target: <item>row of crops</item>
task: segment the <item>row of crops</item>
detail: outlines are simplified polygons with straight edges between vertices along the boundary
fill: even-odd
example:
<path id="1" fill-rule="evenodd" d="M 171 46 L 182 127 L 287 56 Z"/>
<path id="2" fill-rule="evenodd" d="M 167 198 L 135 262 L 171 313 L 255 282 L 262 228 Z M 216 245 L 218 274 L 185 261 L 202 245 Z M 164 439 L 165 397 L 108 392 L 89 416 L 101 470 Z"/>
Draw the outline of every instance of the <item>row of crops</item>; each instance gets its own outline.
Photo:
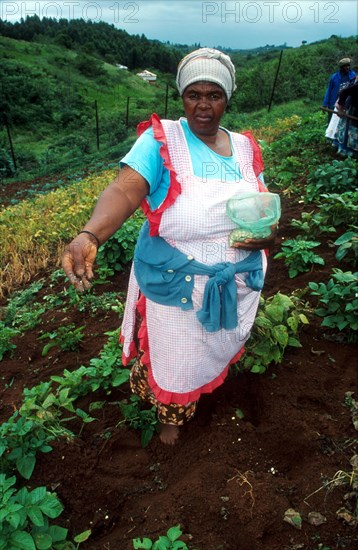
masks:
<path id="1" fill-rule="evenodd" d="M 357 163 L 352 159 L 335 160 L 324 140 L 321 118 L 313 116 L 304 120 L 296 116 L 278 122 L 277 126 L 259 130 L 266 166 L 266 178 L 272 191 L 278 192 L 286 201 L 302 202 L 301 218 L 290 221 L 296 237 L 282 240 L 281 249 L 271 261 L 285 263 L 289 277 L 293 279 L 325 263 L 316 250 L 329 242 L 338 262 L 327 280 L 311 282 L 291 295 L 277 293 L 271 296 L 262 296 L 258 313 L 244 356 L 236 370 L 262 374 L 273 364 L 281 364 L 287 347 L 300 347 L 300 331 L 315 314 L 323 326 L 340 334 L 342 341 L 355 342 L 358 325 L 358 275 L 354 270 L 358 256 L 357 199 Z M 0 216 L 2 231 L 0 253 L 0 290 L 3 302 L 0 324 L 0 361 L 16 354 L 18 337 L 40 326 L 44 315 L 51 311 L 74 309 L 95 316 L 111 311 L 121 317 L 124 309 L 124 294 L 100 290 L 103 284 L 109 282 L 116 272 L 128 269 L 143 218 L 138 212 L 100 249 L 97 261 L 97 277 L 90 292 L 80 295 L 66 284 L 63 274 L 56 266 L 62 247 L 85 223 L 100 192 L 114 176 L 113 169 L 74 183 L 70 187 L 53 191 L 4 209 Z M 23 391 L 23 399 L 14 412 L 0 427 L 0 550 L 22 549 L 29 550 L 72 550 L 91 537 L 91 530 L 73 534 L 55 522 L 64 508 L 56 494 L 45 487 L 28 488 L 39 453 L 50 453 L 54 442 L 60 438 L 71 440 L 81 435 L 68 429 L 68 416 L 79 419 L 82 426 L 95 420 L 95 411 L 103 405 L 97 399 L 98 390 L 108 392 L 128 382 L 129 370 L 122 367 L 118 329 L 107 334 L 107 341 L 98 355 L 76 369 L 65 371 Z M 79 350 L 86 328 L 69 323 L 49 332 L 42 331 L 37 343 L 44 358 L 53 347 L 64 352 Z M 123 423 L 141 431 L 141 444 L 146 447 L 156 430 L 155 410 L 144 408 L 135 396 L 120 406 Z M 181 530 L 172 528 L 155 543 L 146 538 L 133 540 L 133 548 L 188 548 L 180 539 Z M 78 400 L 89 395 L 91 403 L 87 410 L 80 409 Z M 41 270 L 52 271 L 49 282 L 37 276 Z M 63 290 L 58 291 L 58 281 L 63 282 Z"/>

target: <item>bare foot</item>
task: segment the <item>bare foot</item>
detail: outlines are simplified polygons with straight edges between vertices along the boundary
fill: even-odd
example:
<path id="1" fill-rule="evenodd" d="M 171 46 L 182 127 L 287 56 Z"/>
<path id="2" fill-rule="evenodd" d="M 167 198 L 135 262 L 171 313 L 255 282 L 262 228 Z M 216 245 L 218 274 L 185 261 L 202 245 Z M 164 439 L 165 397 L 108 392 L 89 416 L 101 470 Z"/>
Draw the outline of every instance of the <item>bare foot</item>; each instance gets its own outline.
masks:
<path id="1" fill-rule="evenodd" d="M 168 424 L 164 424 L 160 423 L 160 432 L 159 436 L 161 441 L 166 444 L 170 445 L 174 445 L 179 435 L 179 427 L 175 425 Z"/>

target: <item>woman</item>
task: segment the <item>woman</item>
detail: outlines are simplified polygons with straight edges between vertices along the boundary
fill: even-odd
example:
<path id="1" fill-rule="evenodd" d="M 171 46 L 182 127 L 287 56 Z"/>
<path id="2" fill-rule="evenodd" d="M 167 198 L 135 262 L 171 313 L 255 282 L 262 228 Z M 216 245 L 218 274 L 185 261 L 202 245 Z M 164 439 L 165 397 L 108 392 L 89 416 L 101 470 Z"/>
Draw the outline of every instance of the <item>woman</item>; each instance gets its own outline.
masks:
<path id="1" fill-rule="evenodd" d="M 345 113 L 350 116 L 348 117 L 343 116 L 339 121 L 335 135 L 334 143 L 339 153 L 344 156 L 358 157 L 358 77 L 356 77 L 353 83 L 349 86 L 343 89 L 340 93 L 335 107 L 339 115 Z"/>
<path id="2" fill-rule="evenodd" d="M 241 192 L 266 190 L 259 177 L 263 167 L 259 148 L 251 136 L 231 133 L 220 127 L 220 121 L 235 87 L 235 69 L 229 57 L 217 50 L 202 48 L 186 56 L 178 65 L 177 86 L 183 101 L 186 117 L 177 121 L 162 121 L 154 114 L 148 122 L 139 125 L 139 138 L 131 150 L 122 160 L 119 175 L 102 194 L 89 221 L 82 232 L 70 243 L 63 256 L 63 267 L 71 283 L 79 290 L 89 287 L 98 246 L 107 240 L 141 204 L 147 218 L 138 240 L 130 280 L 121 336 L 124 365 L 136 357 L 131 373 L 131 390 L 156 406 L 161 427 L 160 437 L 163 442 L 173 444 L 178 437 L 179 427 L 193 416 L 200 394 L 212 391 L 224 381 L 230 364 L 237 361 L 250 332 L 256 313 L 266 265 L 265 249 L 274 242 L 274 232 L 266 239 L 256 240 L 248 239 L 229 248 L 228 235 L 235 226 L 226 213 L 227 200 Z"/>

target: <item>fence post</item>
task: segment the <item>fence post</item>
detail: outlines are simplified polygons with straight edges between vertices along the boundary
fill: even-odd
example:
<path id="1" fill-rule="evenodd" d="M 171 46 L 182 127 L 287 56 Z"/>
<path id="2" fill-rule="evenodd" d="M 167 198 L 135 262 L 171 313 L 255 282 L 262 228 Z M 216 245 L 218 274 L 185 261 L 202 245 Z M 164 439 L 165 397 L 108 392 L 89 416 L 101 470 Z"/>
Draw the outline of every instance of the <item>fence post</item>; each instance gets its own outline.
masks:
<path id="1" fill-rule="evenodd" d="M 268 109 L 268 113 L 271 109 L 271 107 L 273 99 L 275 89 L 278 76 L 280 68 L 281 60 L 282 60 L 283 50 L 281 50 L 280 53 L 279 61 L 275 76 L 275 77 L 272 90 L 269 104 Z"/>
<path id="2" fill-rule="evenodd" d="M 168 95 L 169 85 L 167 82 L 166 87 L 165 103 L 164 118 L 167 118 L 168 104 Z"/>
<path id="3" fill-rule="evenodd" d="M 129 102 L 130 98 L 128 97 L 127 96 L 126 110 L 125 125 L 128 130 L 129 124 Z"/>
<path id="4" fill-rule="evenodd" d="M 7 120 L 7 119 L 5 116 L 4 122 L 7 132 L 10 147 L 11 155 L 13 162 L 15 170 L 17 170 L 17 165 L 13 147 L 13 143 L 12 140 L 9 126 Z"/>
<path id="5" fill-rule="evenodd" d="M 97 100 L 94 101 L 95 109 L 96 127 L 96 137 L 97 145 L 97 149 L 98 151 L 100 147 L 99 136 L 99 126 L 98 113 L 98 109 Z"/>

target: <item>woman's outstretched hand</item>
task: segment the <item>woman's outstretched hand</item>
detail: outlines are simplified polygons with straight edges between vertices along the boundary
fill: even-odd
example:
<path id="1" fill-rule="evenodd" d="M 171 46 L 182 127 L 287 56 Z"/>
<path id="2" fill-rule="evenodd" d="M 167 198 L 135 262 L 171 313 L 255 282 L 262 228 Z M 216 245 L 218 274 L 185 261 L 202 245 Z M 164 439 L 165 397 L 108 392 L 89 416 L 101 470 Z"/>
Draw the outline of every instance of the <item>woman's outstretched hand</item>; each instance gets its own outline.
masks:
<path id="1" fill-rule="evenodd" d="M 66 247 L 62 257 L 62 266 L 70 282 L 77 290 L 81 292 L 89 288 L 94 275 L 93 268 L 98 246 L 103 243 L 118 230 L 121 226 L 138 207 L 149 192 L 149 185 L 143 176 L 128 166 L 124 166 L 116 177 L 101 194 L 90 219 L 84 230 L 77 235 Z"/>
<path id="2" fill-rule="evenodd" d="M 95 243 L 91 236 L 87 234 L 80 234 L 70 242 L 66 247 L 62 257 L 62 267 L 71 284 L 80 292 L 82 292 L 86 289 L 90 288 L 93 277 L 93 267 L 97 252 L 97 243 Z"/>

